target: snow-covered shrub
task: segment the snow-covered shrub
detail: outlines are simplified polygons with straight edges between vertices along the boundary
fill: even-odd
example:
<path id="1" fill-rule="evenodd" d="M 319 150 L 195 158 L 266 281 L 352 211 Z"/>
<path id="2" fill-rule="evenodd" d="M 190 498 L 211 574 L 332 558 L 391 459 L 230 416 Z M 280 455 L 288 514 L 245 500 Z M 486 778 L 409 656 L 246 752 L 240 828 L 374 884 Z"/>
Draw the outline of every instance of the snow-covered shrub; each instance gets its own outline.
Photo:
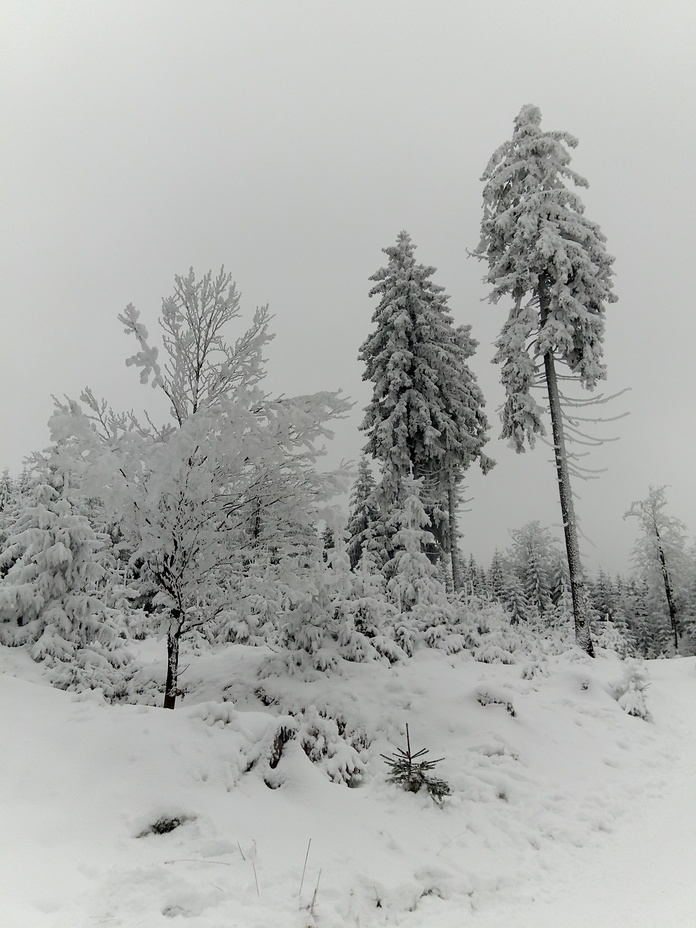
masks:
<path id="1" fill-rule="evenodd" d="M 364 750 L 360 751 L 345 738 L 345 726 L 339 725 L 338 720 L 322 716 L 315 706 L 308 706 L 298 719 L 297 738 L 308 758 L 322 769 L 332 781 L 345 783 L 354 787 L 363 779 L 367 760 Z"/>
<path id="2" fill-rule="evenodd" d="M 33 488 L 24 508 L 17 515 L 0 560 L 8 569 L 0 584 L 0 642 L 7 645 L 27 646 L 33 659 L 50 667 L 55 684 L 65 688 L 102 688 L 107 698 L 115 698 L 122 690 L 124 669 L 130 660 L 120 613 L 106 605 L 109 560 L 108 538 L 95 532 L 87 519 L 56 488 L 40 481 Z"/>
<path id="3" fill-rule="evenodd" d="M 539 658 L 534 658 L 523 664 L 522 671 L 522 680 L 531 680 L 537 677 L 543 677 L 547 676 L 549 672 L 547 663 Z"/>
<path id="4" fill-rule="evenodd" d="M 395 514 L 395 520 L 399 528 L 393 537 L 395 552 L 385 569 L 388 577 L 387 592 L 392 602 L 401 613 L 409 613 L 417 606 L 439 605 L 446 603 L 446 591 L 438 576 L 438 570 L 423 551 L 434 542 L 434 537 L 426 528 L 430 521 L 419 496 L 422 480 L 403 479 L 404 508 Z"/>
<path id="5" fill-rule="evenodd" d="M 353 694 L 346 695 L 344 687 L 336 686 L 323 674 L 316 674 L 314 679 L 308 679 L 308 674 L 303 681 L 278 675 L 264 675 L 255 689 L 255 695 L 261 702 L 285 719 L 292 719 L 293 735 L 311 761 L 319 766 L 332 780 L 354 786 L 359 782 L 365 771 L 368 759 L 367 750 L 371 742 L 359 704 Z M 340 659 L 338 673 L 346 667 L 345 660 Z"/>
<path id="6" fill-rule="evenodd" d="M 489 685 L 478 690 L 476 694 L 476 699 L 479 705 L 483 707 L 490 706 L 501 706 L 513 719 L 516 715 L 514 705 L 507 691 L 498 688 L 494 688 Z"/>
<path id="7" fill-rule="evenodd" d="M 404 658 L 406 653 L 400 646 L 393 633 L 394 625 L 398 615 L 397 608 L 385 597 L 385 581 L 380 573 L 369 573 L 369 558 L 363 558 L 354 573 L 344 574 L 341 587 L 333 602 L 338 620 L 338 632 L 337 643 L 341 657 L 350 661 L 361 661 L 386 658 L 391 664 Z"/>
<path id="8" fill-rule="evenodd" d="M 486 640 L 474 651 L 474 658 L 478 661 L 484 663 L 492 663 L 515 664 L 515 658 L 514 653 L 493 640 Z"/>
<path id="9" fill-rule="evenodd" d="M 267 785 L 276 788 L 283 783 L 283 771 L 275 772 L 279 766 L 286 746 L 291 741 L 298 743 L 309 760 L 318 767 L 334 782 L 357 786 L 365 774 L 367 758 L 364 749 L 358 749 L 345 737 L 345 729 L 335 719 L 322 715 L 315 706 L 310 705 L 295 713 L 285 714 L 273 719 L 263 737 L 249 752 L 247 770 L 259 769 Z"/>
<path id="10" fill-rule="evenodd" d="M 642 661 L 631 659 L 626 662 L 623 678 L 614 688 L 614 696 L 619 704 L 628 714 L 650 722 L 651 716 L 646 704 L 645 694 L 650 683 L 647 669 Z"/>
<path id="11" fill-rule="evenodd" d="M 150 824 L 144 829 L 136 835 L 136 838 L 143 838 L 152 835 L 160 836 L 170 833 L 188 822 L 195 821 L 195 816 L 184 814 L 183 813 L 173 816 L 162 816 Z"/>
<path id="12" fill-rule="evenodd" d="M 563 653 L 571 644 L 568 622 L 558 627 L 551 626 L 546 619 L 515 621 L 509 612 L 500 603 L 475 596 L 458 597 L 453 606 L 456 616 L 456 624 L 451 627 L 465 638 L 466 646 L 477 660 L 486 663 L 515 663 L 541 657 L 545 655 Z"/>
<path id="13" fill-rule="evenodd" d="M 373 660 L 394 662 L 405 657 L 404 650 L 394 630 L 398 617 L 397 609 L 383 596 L 383 578 L 368 576 L 364 571 L 350 572 L 346 553 L 338 547 L 329 551 L 327 563 L 317 561 L 307 573 L 303 587 L 289 592 L 284 609 L 279 618 L 279 631 L 274 643 L 281 650 L 264 664 L 263 674 L 302 674 L 311 678 L 313 673 L 336 669 L 340 660 L 355 662 Z"/>
<path id="14" fill-rule="evenodd" d="M 229 597 L 234 601 L 229 607 L 219 610 L 215 619 L 206 625 L 206 638 L 210 646 L 236 643 L 261 646 L 275 641 L 278 631 L 278 616 L 283 611 L 281 591 L 270 581 L 259 582 L 252 576 L 243 579 L 238 593 Z"/>
<path id="15" fill-rule="evenodd" d="M 366 555 L 361 558 L 356 570 L 350 576 L 350 584 L 337 599 L 337 606 L 342 617 L 340 639 L 342 657 L 351 660 L 363 660 L 376 655 L 386 657 L 391 664 L 405 657 L 405 653 L 398 644 L 392 631 L 399 612 L 385 595 L 385 580 L 373 561 Z M 356 650 L 351 656 L 351 647 Z"/>
<path id="16" fill-rule="evenodd" d="M 624 630 L 623 630 L 610 620 L 596 622 L 593 629 L 593 636 L 596 647 L 603 649 L 614 651 L 621 659 L 631 656 L 635 654 L 635 648 Z"/>
<path id="17" fill-rule="evenodd" d="M 453 631 L 449 623 L 445 624 L 444 623 L 431 626 L 424 631 L 422 639 L 427 647 L 439 649 L 449 654 L 453 654 L 458 653 L 466 649 L 468 641 L 467 636 L 458 632 Z"/>
<path id="18" fill-rule="evenodd" d="M 503 663 L 512 664 L 516 662 L 515 652 L 520 652 L 520 656 L 526 649 L 522 648 L 523 633 L 518 630 L 526 626 L 522 624 L 513 624 L 510 616 L 503 607 L 496 603 L 483 601 L 476 597 L 470 597 L 458 604 L 461 624 L 469 640 L 469 646 L 475 659 L 484 663 Z"/>
<path id="19" fill-rule="evenodd" d="M 292 674 L 298 672 L 325 671 L 336 666 L 338 661 L 338 652 L 337 641 L 339 629 L 338 618 L 325 589 L 318 588 L 315 592 L 296 604 L 281 617 L 281 625 L 278 641 L 281 651 L 266 663 L 265 670 L 269 673 Z"/>
<path id="20" fill-rule="evenodd" d="M 393 629 L 394 639 L 398 647 L 409 657 L 413 655 L 419 640 L 419 633 L 416 625 L 414 621 L 404 621 L 401 617 L 395 621 Z"/>

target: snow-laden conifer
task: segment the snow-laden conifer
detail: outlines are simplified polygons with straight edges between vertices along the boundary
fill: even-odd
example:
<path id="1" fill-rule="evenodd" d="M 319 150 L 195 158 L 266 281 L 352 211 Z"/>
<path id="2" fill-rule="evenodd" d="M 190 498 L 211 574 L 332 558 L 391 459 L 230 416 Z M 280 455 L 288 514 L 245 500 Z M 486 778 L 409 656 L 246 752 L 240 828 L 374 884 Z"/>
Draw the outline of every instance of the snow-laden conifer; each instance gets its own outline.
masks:
<path id="1" fill-rule="evenodd" d="M 602 567 L 590 586 L 590 596 L 593 607 L 602 620 L 608 621 L 612 621 L 615 617 L 617 609 L 618 598 L 616 589 L 611 577 Z"/>
<path id="2" fill-rule="evenodd" d="M 488 263 L 487 281 L 491 286 L 490 299 L 497 303 L 502 296 L 510 296 L 513 305 L 496 345 L 495 361 L 500 364 L 506 398 L 502 413 L 503 435 L 518 453 L 544 432 L 543 410 L 531 390 L 541 380 L 547 389 L 574 610 L 577 641 L 592 654 L 587 598 L 581 562 L 566 450 L 556 364 L 560 361 L 583 387 L 591 391 L 604 376 L 603 349 L 605 305 L 616 300 L 612 290 L 612 259 L 605 250 L 605 238 L 597 224 L 586 219 L 581 199 L 568 185 L 587 186 L 587 182 L 570 168 L 570 151 L 578 141 L 568 133 L 543 131 L 540 111 L 536 106 L 525 105 L 516 118 L 512 137 L 495 151 L 484 173 L 484 213 L 477 255 Z"/>
<path id="3" fill-rule="evenodd" d="M 12 496 L 13 482 L 8 469 L 5 469 L 0 477 L 0 513 L 3 513 L 8 507 Z"/>
<path id="4" fill-rule="evenodd" d="M 420 499 L 420 482 L 408 477 L 403 480 L 404 501 L 395 518 L 399 527 L 394 536 L 395 554 L 386 567 L 390 578 L 387 584 L 387 591 L 399 611 L 405 613 L 412 611 L 415 606 L 442 603 L 446 592 L 438 578 L 437 570 L 424 552 L 431 540 L 431 535 L 428 529 L 429 519 Z"/>
<path id="5" fill-rule="evenodd" d="M 358 467 L 358 473 L 351 492 L 349 515 L 346 532 L 348 537 L 347 550 L 352 570 L 355 569 L 360 562 L 365 552 L 369 551 L 380 569 L 388 557 L 385 548 L 385 530 L 377 499 L 377 486 L 368 457 L 362 454 Z"/>
<path id="6" fill-rule="evenodd" d="M 552 536 L 547 528 L 542 527 L 538 521 L 532 521 L 519 529 L 511 530 L 513 542 L 509 552 L 511 563 L 519 578 L 528 604 L 536 609 L 540 615 L 550 612 L 553 604 L 554 583 L 556 579 L 560 557 L 556 539 Z"/>
<path id="7" fill-rule="evenodd" d="M 6 469 L 0 477 L 0 553 L 3 549 L 8 537 L 9 528 L 13 521 L 13 516 L 12 507 L 13 499 L 16 495 L 15 485 L 10 475 L 9 470 Z M 0 568 L 0 576 L 2 576 L 2 568 Z"/>
<path id="8" fill-rule="evenodd" d="M 490 592 L 494 599 L 501 603 L 505 602 L 506 578 L 510 569 L 508 559 L 496 548 L 494 552 L 488 572 L 488 584 Z"/>
<path id="9" fill-rule="evenodd" d="M 87 518 L 76 509 L 66 495 L 40 475 L 15 520 L 0 559 L 7 571 L 0 584 L 0 639 L 5 645 L 29 645 L 32 658 L 52 666 L 56 682 L 66 686 L 77 683 L 95 688 L 103 687 L 107 695 L 113 695 L 121 684 L 119 669 L 129 660 L 116 614 L 105 605 L 104 589 L 110 558 L 108 537 L 95 532 Z"/>
<path id="10" fill-rule="evenodd" d="M 400 480 L 411 473 L 423 482 L 421 492 L 431 523 L 435 555 L 443 551 L 454 552 L 455 587 L 459 579 L 456 561 L 456 524 L 457 488 L 464 470 L 476 459 L 485 472 L 493 463 L 481 452 L 488 438 L 483 396 L 468 363 L 477 346 L 468 325 L 455 327 L 444 289 L 431 280 L 436 268 L 415 262 L 415 247 L 406 231 L 400 232 L 395 245 L 384 249 L 389 262 L 370 278 L 375 282 L 369 294 L 380 299 L 372 318 L 375 328 L 361 347 L 359 357 L 365 364 L 363 379 L 371 381 L 374 386 L 361 428 L 367 433 L 366 452 L 383 464 L 382 488 L 387 510 L 398 500 Z"/>

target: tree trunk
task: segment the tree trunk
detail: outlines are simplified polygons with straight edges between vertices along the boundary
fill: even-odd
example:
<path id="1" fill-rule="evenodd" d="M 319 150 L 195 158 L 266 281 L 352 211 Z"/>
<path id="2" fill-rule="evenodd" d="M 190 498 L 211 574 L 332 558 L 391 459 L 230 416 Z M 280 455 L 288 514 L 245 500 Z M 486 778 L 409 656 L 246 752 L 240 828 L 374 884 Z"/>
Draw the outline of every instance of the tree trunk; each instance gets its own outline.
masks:
<path id="1" fill-rule="evenodd" d="M 573 607 L 576 641 L 590 657 L 595 657 L 589 621 L 589 606 L 579 549 L 577 530 L 564 435 L 560 397 L 553 353 L 549 350 L 544 356 L 544 367 L 551 419 L 555 461 L 569 572 Z M 540 281 L 538 290 L 541 325 L 542 329 L 548 317 L 549 299 L 545 281 Z"/>
<path id="2" fill-rule="evenodd" d="M 679 640 L 679 632 L 677 618 L 677 612 L 672 589 L 664 551 L 656 521 L 654 521 L 654 528 L 657 542 L 658 552 L 669 612 L 674 641 L 675 650 L 678 650 Z"/>
<path id="3" fill-rule="evenodd" d="M 172 625 L 168 631 L 167 638 L 167 672 L 163 707 L 166 709 L 174 709 L 177 695 L 179 651 L 181 628 L 180 619 L 176 625 Z M 175 617 L 173 610 L 172 619 Z"/>
<path id="4" fill-rule="evenodd" d="M 452 583 L 455 594 L 462 588 L 462 577 L 457 540 L 457 522 L 456 518 L 457 502 L 457 497 L 454 479 L 451 475 L 448 481 L 448 514 L 449 536 L 450 555 L 451 563 Z"/>

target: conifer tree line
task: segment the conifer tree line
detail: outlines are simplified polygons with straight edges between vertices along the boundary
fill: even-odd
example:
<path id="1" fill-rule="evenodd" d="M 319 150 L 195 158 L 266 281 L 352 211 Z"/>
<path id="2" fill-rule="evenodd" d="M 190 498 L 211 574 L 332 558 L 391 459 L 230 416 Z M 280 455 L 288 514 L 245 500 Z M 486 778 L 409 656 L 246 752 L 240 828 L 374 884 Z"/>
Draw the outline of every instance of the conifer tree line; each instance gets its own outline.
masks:
<path id="1" fill-rule="evenodd" d="M 538 521 L 512 530 L 509 543 L 485 568 L 459 550 L 458 514 L 466 472 L 473 464 L 489 475 L 495 462 L 484 452 L 491 433 L 483 395 L 469 364 L 478 346 L 469 324 L 457 325 L 435 268 L 419 262 L 411 235 L 401 230 L 370 282 L 375 314 L 358 356 L 372 391 L 360 428 L 365 443 L 355 470 L 322 470 L 323 446 L 352 405 L 338 392 L 276 397 L 266 391 L 264 350 L 271 340 L 269 307 L 258 307 L 248 328 L 241 328 L 241 297 L 229 272 L 179 275 L 159 314 L 159 346 L 132 304 L 117 318 L 137 349 L 125 362 L 168 401 L 167 419 L 118 410 L 87 387 L 77 399 L 54 400 L 49 447 L 32 455 L 21 475 L 0 477 L 0 644 L 27 648 L 61 686 L 101 688 L 110 699 L 127 699 L 139 676 L 132 642 L 150 637 L 162 638 L 165 673 L 156 690 L 166 708 L 173 708 L 185 688 L 180 659 L 182 646 L 271 645 L 268 673 L 327 672 L 343 660 L 400 661 L 422 646 L 471 651 L 480 660 L 509 660 L 516 648 L 581 646 L 591 656 L 596 645 L 651 657 L 696 650 L 696 556 L 682 524 L 667 513 L 666 489 L 653 487 L 626 511 L 639 528 L 631 577 L 586 576 L 581 562 L 571 484 L 573 469 L 558 368 L 590 392 L 606 375 L 602 352 L 605 308 L 614 300 L 611 263 L 600 228 L 588 220 L 574 188 L 587 183 L 569 167 L 572 136 L 542 130 L 539 109 L 525 105 L 515 121 L 512 138 L 495 152 L 484 172 L 483 217 L 476 256 L 486 263 L 491 302 L 508 301 L 508 314 L 495 347 L 506 399 L 501 413 L 502 435 L 519 454 L 544 435 L 549 414 L 564 534 L 564 548 Z M 347 520 L 334 500 L 350 488 Z"/>

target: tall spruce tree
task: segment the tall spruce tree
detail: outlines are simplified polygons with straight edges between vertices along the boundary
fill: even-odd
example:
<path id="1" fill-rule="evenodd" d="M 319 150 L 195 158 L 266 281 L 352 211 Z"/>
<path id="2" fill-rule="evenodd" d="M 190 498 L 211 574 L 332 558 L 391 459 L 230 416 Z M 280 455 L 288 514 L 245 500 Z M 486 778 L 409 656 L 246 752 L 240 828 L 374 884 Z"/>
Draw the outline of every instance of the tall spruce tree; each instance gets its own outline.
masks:
<path id="1" fill-rule="evenodd" d="M 540 109 L 526 104 L 515 120 L 512 138 L 496 149 L 484 173 L 484 213 L 477 255 L 488 263 L 487 282 L 493 286 L 489 297 L 494 303 L 509 294 L 514 302 L 498 340 L 494 361 L 500 364 L 506 399 L 502 412 L 503 435 L 517 452 L 533 446 L 536 434 L 544 435 L 543 411 L 530 392 L 540 379 L 546 386 L 552 426 L 554 452 L 572 594 L 576 640 L 589 654 L 593 654 L 589 623 L 588 601 L 579 549 L 556 364 L 563 363 L 570 374 L 585 389 L 592 390 L 606 373 L 602 362 L 605 304 L 617 300 L 611 289 L 613 259 L 605 252 L 605 238 L 597 225 L 585 218 L 583 202 L 565 183 L 588 187 L 587 181 L 570 169 L 570 150 L 578 141 L 567 133 L 542 131 Z"/>
<path id="2" fill-rule="evenodd" d="M 382 495 L 385 509 L 393 507 L 400 494 L 400 483 L 410 475 L 422 482 L 421 498 L 425 505 L 434 539 L 431 555 L 435 561 L 443 551 L 451 555 L 454 588 L 460 585 L 460 569 L 457 557 L 456 532 L 457 490 L 464 472 L 475 459 L 486 472 L 494 463 L 481 451 L 489 437 L 482 393 L 467 362 L 477 347 L 469 325 L 454 326 L 444 289 L 431 280 L 436 268 L 415 262 L 415 247 L 406 231 L 401 231 L 394 246 L 384 249 L 389 262 L 369 279 L 375 282 L 369 294 L 380 299 L 372 319 L 376 327 L 361 346 L 359 357 L 365 364 L 364 380 L 373 381 L 373 391 L 361 428 L 368 434 L 364 451 L 382 463 Z"/>

